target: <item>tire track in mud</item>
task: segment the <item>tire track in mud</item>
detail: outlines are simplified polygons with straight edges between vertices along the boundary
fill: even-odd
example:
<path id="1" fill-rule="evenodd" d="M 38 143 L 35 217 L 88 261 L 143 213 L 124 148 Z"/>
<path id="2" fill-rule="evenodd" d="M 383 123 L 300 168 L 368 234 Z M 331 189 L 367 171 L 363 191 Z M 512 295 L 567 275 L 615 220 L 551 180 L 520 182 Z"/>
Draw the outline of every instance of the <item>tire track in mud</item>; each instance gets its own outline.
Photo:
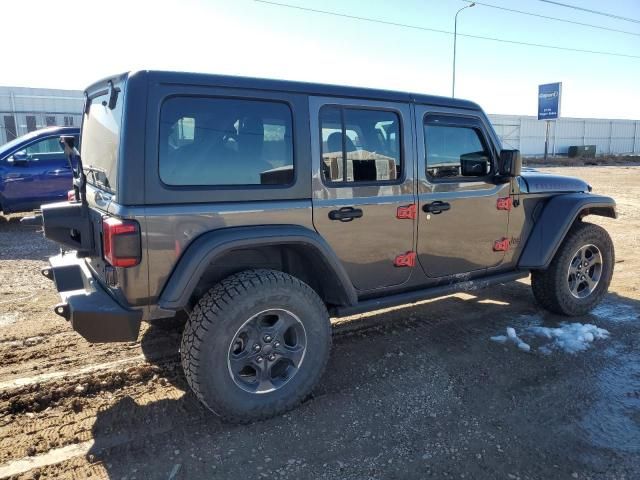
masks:
<path id="1" fill-rule="evenodd" d="M 126 398 L 145 397 L 150 402 L 183 395 L 186 385 L 181 389 L 181 381 L 177 374 L 177 365 L 174 360 L 166 365 L 154 365 L 144 364 L 77 378 L 69 378 L 44 385 L 37 384 L 22 388 L 16 391 L 0 395 L 0 461 L 5 462 L 16 457 L 39 454 L 65 445 L 89 440 L 99 433 L 108 433 L 112 429 L 129 429 L 141 419 L 118 416 L 111 418 L 104 432 L 95 431 L 94 425 L 99 414 Z"/>
<path id="2" fill-rule="evenodd" d="M 134 445 L 149 436 L 148 426 L 162 426 L 157 433 L 163 433 L 198 422 L 211 415 L 189 395 L 183 395 L 188 389 L 181 372 L 176 352 L 162 360 L 155 360 L 153 365 L 146 363 L 142 355 L 133 358 L 84 367 L 93 370 L 78 377 L 77 372 L 61 371 L 62 379 L 52 379 L 11 390 L 0 395 L 0 437 L 11 437 L 10 441 L 0 443 L 0 472 L 25 473 L 24 468 L 43 468 L 48 465 L 55 469 L 54 464 L 71 461 L 76 457 L 107 450 L 127 444 Z M 408 309 L 403 307 L 374 312 L 334 322 L 333 331 L 338 343 L 347 342 L 352 335 L 376 336 L 399 332 L 421 335 L 452 321 L 444 316 L 445 308 L 437 308 L 428 320 L 415 309 L 432 301 L 425 301 Z M 459 326 L 447 335 L 455 335 L 474 327 Z M 122 370 L 126 362 L 133 362 L 132 366 Z M 471 317 L 487 315 L 486 310 Z M 37 461 L 27 459 L 30 453 Z M 66 448 L 78 444 L 81 448 Z M 3 416 L 9 423 L 2 424 Z"/>

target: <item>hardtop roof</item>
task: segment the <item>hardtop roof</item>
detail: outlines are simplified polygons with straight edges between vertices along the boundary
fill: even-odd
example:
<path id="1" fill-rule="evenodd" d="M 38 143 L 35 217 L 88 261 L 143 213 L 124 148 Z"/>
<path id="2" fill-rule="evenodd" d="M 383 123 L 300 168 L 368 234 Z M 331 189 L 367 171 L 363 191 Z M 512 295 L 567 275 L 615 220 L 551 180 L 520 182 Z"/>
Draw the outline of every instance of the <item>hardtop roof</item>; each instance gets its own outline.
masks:
<path id="1" fill-rule="evenodd" d="M 146 70 L 117 75 L 103 79 L 86 89 L 90 90 L 110 79 L 121 78 L 125 75 L 130 76 L 142 75 L 147 77 L 149 81 L 164 84 L 231 87 L 284 92 L 291 92 L 330 97 L 334 96 L 395 102 L 404 102 L 474 110 L 481 110 L 480 106 L 473 102 L 466 100 L 432 95 L 359 87 L 270 79 L 237 76 L 183 72 L 157 71 Z"/>

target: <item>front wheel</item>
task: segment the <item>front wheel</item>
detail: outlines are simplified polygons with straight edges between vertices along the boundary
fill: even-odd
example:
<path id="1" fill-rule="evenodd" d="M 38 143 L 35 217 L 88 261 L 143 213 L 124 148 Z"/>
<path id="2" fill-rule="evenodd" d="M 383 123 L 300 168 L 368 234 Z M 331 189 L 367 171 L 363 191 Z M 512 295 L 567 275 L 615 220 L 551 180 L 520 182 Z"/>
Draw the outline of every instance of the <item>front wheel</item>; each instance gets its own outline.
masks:
<path id="1" fill-rule="evenodd" d="M 532 287 L 535 298 L 543 307 L 555 313 L 570 316 L 578 316 L 586 314 L 598 304 L 607 292 L 612 276 L 615 257 L 613 244 L 609 235 L 602 227 L 592 224 L 579 222 L 570 230 L 547 269 L 532 272 Z"/>
<path id="2" fill-rule="evenodd" d="M 215 286 L 201 298 L 191 314 L 183 334 L 181 349 L 182 363 L 186 378 L 191 388 L 202 403 L 225 420 L 237 423 L 244 423 L 277 415 L 295 407 L 309 394 L 323 372 L 329 355 L 331 340 L 331 330 L 329 318 L 325 305 L 313 289 L 293 276 L 274 270 L 249 270 L 232 275 Z"/>

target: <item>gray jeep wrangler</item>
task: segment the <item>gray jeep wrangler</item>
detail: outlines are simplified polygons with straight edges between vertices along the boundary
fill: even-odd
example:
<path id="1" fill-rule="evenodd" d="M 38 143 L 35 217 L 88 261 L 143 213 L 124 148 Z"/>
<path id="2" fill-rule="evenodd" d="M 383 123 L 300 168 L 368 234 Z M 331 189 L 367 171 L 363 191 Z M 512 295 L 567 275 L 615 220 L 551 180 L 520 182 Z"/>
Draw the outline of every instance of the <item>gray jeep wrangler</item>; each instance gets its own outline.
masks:
<path id="1" fill-rule="evenodd" d="M 187 382 L 204 405 L 228 421 L 245 422 L 269 417 L 292 409 L 308 395 L 324 371 L 331 345 L 330 317 L 345 316 L 531 276 L 534 297 L 545 309 L 568 316 L 583 315 L 602 300 L 611 281 L 615 251 L 606 230 L 583 221 L 587 215 L 617 217 L 613 199 L 590 193 L 591 187 L 581 180 L 522 169 L 519 151 L 504 149 L 479 105 L 463 100 L 368 89 L 211 75 L 142 71 L 101 80 L 87 89 L 79 155 L 71 137 L 61 138 L 67 153 L 78 165 L 69 202 L 42 206 L 45 236 L 62 244 L 69 251 L 52 258 L 42 274 L 54 280 L 63 301 L 53 309 L 89 342 L 135 341 L 142 321 L 152 322 L 188 313 L 180 351 Z"/>

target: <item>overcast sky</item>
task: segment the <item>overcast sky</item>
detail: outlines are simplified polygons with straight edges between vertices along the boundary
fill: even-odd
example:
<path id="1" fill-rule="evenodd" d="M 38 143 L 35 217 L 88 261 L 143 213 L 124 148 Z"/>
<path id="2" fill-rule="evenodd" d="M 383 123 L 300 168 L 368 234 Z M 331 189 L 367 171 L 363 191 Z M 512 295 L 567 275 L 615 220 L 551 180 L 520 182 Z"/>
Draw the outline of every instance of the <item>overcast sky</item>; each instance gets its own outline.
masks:
<path id="1" fill-rule="evenodd" d="M 0 85 L 81 89 L 98 78 L 127 70 L 156 69 L 219 73 L 375 87 L 450 96 L 453 35 L 372 23 L 259 3 L 253 0 L 110 1 L 76 0 L 61 2 L 35 0 L 5 2 L 2 6 L 4 48 Z M 479 102 L 488 113 L 536 115 L 537 84 L 563 81 L 562 116 L 640 119 L 640 59 L 563 51 L 458 37 L 456 96 Z M 479 5 L 465 10 L 458 17 L 458 33 L 640 56 L 640 23 L 618 20 L 532 0 L 486 0 L 485 3 L 636 33 L 631 35 L 527 16 Z M 350 0 L 273 0 L 284 3 L 436 29 L 452 31 L 455 12 L 467 3 L 460 0 L 400 0 L 392 1 Z M 640 0 L 561 0 L 566 3 L 640 20 Z"/>

